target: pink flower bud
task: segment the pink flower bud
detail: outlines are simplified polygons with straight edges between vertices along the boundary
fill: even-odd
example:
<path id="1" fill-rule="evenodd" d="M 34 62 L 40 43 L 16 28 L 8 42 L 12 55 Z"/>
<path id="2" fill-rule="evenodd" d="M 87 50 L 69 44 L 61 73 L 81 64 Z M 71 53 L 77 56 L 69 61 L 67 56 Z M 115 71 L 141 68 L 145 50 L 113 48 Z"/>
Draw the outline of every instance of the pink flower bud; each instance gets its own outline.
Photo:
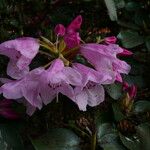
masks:
<path id="1" fill-rule="evenodd" d="M 18 119 L 19 119 L 19 114 L 16 113 L 11 107 L 11 106 L 13 102 L 12 100 L 4 99 L 6 100 L 1 100 L 0 103 L 0 116 L 4 116 L 2 117 L 13 120 Z"/>
<path id="2" fill-rule="evenodd" d="M 9 119 L 14 120 L 19 119 L 19 114 L 15 112 L 10 108 L 4 108 L 0 109 L 0 115 L 7 119 Z"/>
<path id="3" fill-rule="evenodd" d="M 59 36 L 64 36 L 65 34 L 65 28 L 62 24 L 58 24 L 58 26 L 57 24 L 54 30 L 55 34 Z"/>
<path id="4" fill-rule="evenodd" d="M 127 90 L 129 88 L 129 84 L 127 82 L 123 82 L 123 90 Z"/>
<path id="5" fill-rule="evenodd" d="M 123 52 L 118 54 L 117 56 L 130 56 L 134 54 L 132 52 L 127 50 L 123 48 Z"/>
<path id="6" fill-rule="evenodd" d="M 136 98 L 135 97 L 137 93 L 137 86 L 133 85 L 129 88 L 128 93 L 130 94 L 128 95 L 132 98 Z"/>
<path id="7" fill-rule="evenodd" d="M 110 36 L 112 37 L 107 37 L 103 40 L 108 44 L 115 44 L 117 40 L 118 39 L 114 36 Z"/>

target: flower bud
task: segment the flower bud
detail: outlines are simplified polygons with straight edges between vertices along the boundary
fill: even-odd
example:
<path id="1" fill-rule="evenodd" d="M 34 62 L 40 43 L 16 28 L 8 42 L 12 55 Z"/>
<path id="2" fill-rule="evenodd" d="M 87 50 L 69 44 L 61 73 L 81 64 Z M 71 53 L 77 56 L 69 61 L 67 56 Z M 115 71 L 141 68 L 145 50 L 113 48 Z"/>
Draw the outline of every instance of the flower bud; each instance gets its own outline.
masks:
<path id="1" fill-rule="evenodd" d="M 57 24 L 54 30 L 55 34 L 58 36 L 64 36 L 65 34 L 65 28 L 62 24 L 58 24 L 58 26 Z"/>

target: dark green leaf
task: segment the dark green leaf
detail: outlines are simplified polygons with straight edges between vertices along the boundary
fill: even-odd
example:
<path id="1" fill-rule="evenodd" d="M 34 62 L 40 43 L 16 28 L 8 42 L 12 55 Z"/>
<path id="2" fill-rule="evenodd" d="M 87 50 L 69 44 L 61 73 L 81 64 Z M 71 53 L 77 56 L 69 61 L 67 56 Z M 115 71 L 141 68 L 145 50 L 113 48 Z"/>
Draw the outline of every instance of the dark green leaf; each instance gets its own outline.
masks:
<path id="1" fill-rule="evenodd" d="M 148 101 L 138 101 L 133 104 L 132 112 L 136 114 L 141 113 L 148 111 L 150 111 L 150 102 Z"/>
<path id="2" fill-rule="evenodd" d="M 19 132 L 17 128 L 14 124 L 0 124 L 0 150 L 22 150 L 24 149 L 23 146 L 20 135 L 19 136 Z"/>
<path id="3" fill-rule="evenodd" d="M 120 26 L 124 27 L 135 30 L 139 30 L 140 28 L 135 24 L 131 22 L 127 22 L 122 20 L 118 20 L 117 22 Z"/>
<path id="4" fill-rule="evenodd" d="M 146 38 L 146 46 L 149 52 L 150 50 L 150 36 Z"/>
<path id="5" fill-rule="evenodd" d="M 114 0 L 104 0 L 108 11 L 109 16 L 112 21 L 116 21 L 117 19 L 117 13 L 116 6 Z"/>
<path id="6" fill-rule="evenodd" d="M 100 120 L 98 123 L 98 118 L 96 122 L 97 136 L 98 145 L 102 147 L 103 147 L 104 150 L 123 150 L 125 149 L 121 143 L 116 130 L 113 124 L 111 123 L 105 122 L 107 123 L 102 123 L 102 117 L 98 117 L 100 118 Z"/>
<path id="7" fill-rule="evenodd" d="M 115 2 L 115 6 L 116 4 L 117 8 L 120 8 L 118 9 L 125 7 L 125 1 L 123 0 L 114 0 Z"/>
<path id="8" fill-rule="evenodd" d="M 131 1 L 132 2 L 128 2 L 125 7 L 127 11 L 135 11 L 139 9 L 140 9 L 141 6 L 140 3 Z"/>
<path id="9" fill-rule="evenodd" d="M 137 131 L 138 136 L 142 139 L 140 139 L 142 146 L 140 147 L 144 150 L 149 150 L 150 148 L 150 141 L 149 143 L 150 135 L 150 123 L 142 123 L 144 124 L 140 124 L 139 127 L 138 125 L 136 129 Z"/>
<path id="10" fill-rule="evenodd" d="M 112 106 L 114 114 L 115 121 L 119 121 L 125 118 L 125 117 L 121 111 L 121 107 L 116 103 L 115 102 Z"/>
<path id="11" fill-rule="evenodd" d="M 120 98 L 122 94 L 122 85 L 117 83 L 113 83 L 115 84 L 107 85 L 106 84 L 105 88 L 107 92 L 110 96 L 112 98 L 116 100 Z"/>
<path id="12" fill-rule="evenodd" d="M 141 143 L 137 137 L 127 137 L 121 134 L 120 133 L 120 138 L 123 144 L 130 150 L 141 150 Z"/>
<path id="13" fill-rule="evenodd" d="M 125 48 L 131 48 L 135 47 L 144 43 L 144 41 L 143 37 L 138 34 L 137 32 L 131 31 L 127 30 L 129 31 L 122 31 L 118 34 L 118 38 L 120 39 L 122 43 Z"/>
<path id="14" fill-rule="evenodd" d="M 32 143 L 34 146 L 36 150 L 80 150 L 80 149 L 79 145 L 80 141 L 79 137 L 70 130 L 61 128 L 55 128 L 57 129 L 52 129 L 46 134 L 42 136 L 37 139 L 31 139 Z"/>

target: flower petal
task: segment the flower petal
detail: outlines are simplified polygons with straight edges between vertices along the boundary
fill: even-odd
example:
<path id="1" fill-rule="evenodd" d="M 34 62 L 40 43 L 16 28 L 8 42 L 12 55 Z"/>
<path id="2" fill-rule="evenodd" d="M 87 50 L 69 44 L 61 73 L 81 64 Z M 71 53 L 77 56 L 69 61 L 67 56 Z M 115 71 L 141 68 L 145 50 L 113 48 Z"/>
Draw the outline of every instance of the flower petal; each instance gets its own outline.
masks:
<path id="1" fill-rule="evenodd" d="M 15 79 L 20 79 L 26 75 L 29 71 L 29 67 L 27 66 L 22 70 L 20 70 L 17 66 L 15 61 L 10 60 L 7 67 L 7 74 L 11 77 Z"/>
<path id="2" fill-rule="evenodd" d="M 98 105 L 102 102 L 104 101 L 104 97 L 105 93 L 104 95 L 104 89 L 102 85 L 98 85 L 98 84 L 88 89 L 86 89 L 86 90 L 88 97 L 88 105 L 94 107 L 92 106 L 97 106 Z"/>

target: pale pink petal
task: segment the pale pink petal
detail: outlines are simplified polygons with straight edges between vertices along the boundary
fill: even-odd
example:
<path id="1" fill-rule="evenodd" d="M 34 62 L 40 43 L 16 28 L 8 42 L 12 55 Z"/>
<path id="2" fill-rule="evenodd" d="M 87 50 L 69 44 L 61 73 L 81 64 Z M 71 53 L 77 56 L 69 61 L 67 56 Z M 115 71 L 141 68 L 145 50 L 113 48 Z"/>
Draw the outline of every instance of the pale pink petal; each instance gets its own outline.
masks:
<path id="1" fill-rule="evenodd" d="M 76 94 L 75 92 L 75 98 L 73 100 L 78 106 L 80 110 L 85 111 L 86 111 L 86 109 L 88 102 L 88 96 L 85 90 L 83 88 L 80 92 L 77 90 L 79 89 L 75 89 L 78 91 Z"/>
<path id="2" fill-rule="evenodd" d="M 98 84 L 90 88 L 86 88 L 87 96 L 88 94 L 88 105 L 94 107 L 92 106 L 97 106 L 98 105 L 104 101 L 104 95 L 105 97 L 104 90 L 104 89 L 102 85 L 98 85 Z"/>
<path id="3" fill-rule="evenodd" d="M 64 67 L 64 64 L 62 60 L 58 58 L 59 59 L 55 59 L 52 63 L 51 65 L 47 70 L 47 71 L 49 74 L 48 75 L 49 77 L 54 76 L 57 74 L 55 73 L 62 71 Z"/>
<path id="4" fill-rule="evenodd" d="M 16 62 L 15 62 L 11 60 L 10 60 L 7 67 L 7 74 L 11 77 L 15 79 L 20 79 L 26 75 L 26 73 L 27 75 L 29 71 L 29 67 L 27 66 L 22 70 L 21 70 L 17 67 Z"/>
<path id="5" fill-rule="evenodd" d="M 83 85 L 85 85 L 89 82 L 87 81 L 92 81 L 96 83 L 106 84 L 110 84 L 114 82 L 115 80 L 115 76 L 113 72 L 111 71 L 107 71 L 107 73 L 104 71 L 99 71 L 99 72 L 91 68 L 84 65 L 78 63 L 74 63 L 73 66 L 83 77 Z"/>
<path id="6" fill-rule="evenodd" d="M 3 94 L 4 97 L 8 99 L 17 99 L 22 97 L 22 90 L 21 92 L 22 82 L 20 81 L 13 81 L 8 83 L 7 83 L 2 86 L 1 87 Z"/>
<path id="7" fill-rule="evenodd" d="M 66 83 L 73 85 L 81 85 L 82 77 L 80 73 L 74 69 L 70 67 L 65 67 L 62 71 L 62 75 L 63 73 L 65 75 L 65 79 L 63 79 L 67 82 Z"/>
<path id="8" fill-rule="evenodd" d="M 42 107 L 42 101 L 39 95 L 39 86 L 40 86 L 38 82 L 36 81 L 32 81 L 28 82 L 24 81 L 24 84 L 22 88 L 22 93 L 25 98 L 31 105 L 39 108 L 40 110 Z"/>
<path id="9" fill-rule="evenodd" d="M 31 62 L 31 59 L 28 58 L 22 55 L 18 60 L 16 64 L 16 66 L 17 66 L 19 70 L 22 70 L 26 69 Z"/>
<path id="10" fill-rule="evenodd" d="M 56 97 L 57 93 L 57 91 L 52 88 L 49 87 L 47 83 L 47 86 L 45 83 L 45 85 L 41 87 L 40 94 L 41 99 L 45 105 L 50 104 L 48 103 L 52 102 L 52 100 Z"/>
<path id="11" fill-rule="evenodd" d="M 68 84 L 66 83 L 62 83 L 62 85 L 56 90 L 69 98 L 72 98 L 74 96 L 74 92 L 72 87 Z"/>
<path id="12" fill-rule="evenodd" d="M 12 81 L 14 81 L 7 78 L 0 78 L 0 82 L 4 84 L 4 83 L 8 83 Z"/>
<path id="13" fill-rule="evenodd" d="M 28 58 L 33 59 L 36 55 L 38 53 L 39 47 L 40 46 L 37 39 L 29 37 L 22 37 L 24 38 L 20 38 L 13 40 L 12 40 L 14 48 L 18 51 L 24 56 Z"/>

